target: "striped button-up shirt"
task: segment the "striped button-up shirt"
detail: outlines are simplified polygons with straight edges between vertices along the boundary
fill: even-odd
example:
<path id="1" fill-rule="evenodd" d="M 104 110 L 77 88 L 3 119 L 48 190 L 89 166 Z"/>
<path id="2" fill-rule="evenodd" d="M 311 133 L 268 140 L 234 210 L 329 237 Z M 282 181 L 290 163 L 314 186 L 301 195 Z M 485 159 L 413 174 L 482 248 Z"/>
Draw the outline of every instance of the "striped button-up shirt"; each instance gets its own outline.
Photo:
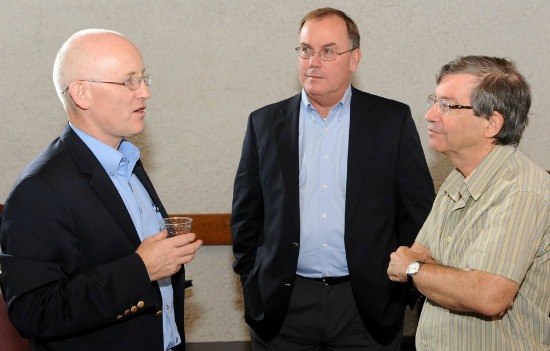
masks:
<path id="1" fill-rule="evenodd" d="M 454 312 L 431 303 L 428 298 L 423 308 L 416 336 L 416 350 L 550 350 L 550 176 L 516 149 L 509 146 L 497 146 L 482 162 L 470 176 L 465 178 L 456 170 L 452 171 L 439 191 L 432 210 L 418 236 L 416 241 L 430 250 L 433 258 L 443 265 L 461 269 L 473 269 L 499 275 L 515 281 L 521 286 L 511 308 L 501 317 L 489 317 L 474 313 Z"/>

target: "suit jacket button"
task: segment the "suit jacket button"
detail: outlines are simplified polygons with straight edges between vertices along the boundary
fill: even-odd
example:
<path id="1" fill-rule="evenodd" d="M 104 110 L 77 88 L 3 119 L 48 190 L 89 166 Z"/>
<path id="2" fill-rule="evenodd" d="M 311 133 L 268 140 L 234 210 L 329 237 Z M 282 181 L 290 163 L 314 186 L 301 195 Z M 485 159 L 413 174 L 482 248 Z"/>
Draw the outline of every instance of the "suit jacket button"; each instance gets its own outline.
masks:
<path id="1" fill-rule="evenodd" d="M 123 317 L 123 315 L 119 315 L 115 318 L 119 319 Z"/>
<path id="2" fill-rule="evenodd" d="M 139 301 L 137 304 L 137 307 L 141 309 L 142 308 L 146 305 L 145 304 L 143 301 Z"/>
<path id="3" fill-rule="evenodd" d="M 131 310 L 132 313 L 136 313 L 138 310 L 137 306 L 132 306 L 130 310 Z"/>
<path id="4" fill-rule="evenodd" d="M 294 247 L 298 247 L 299 245 L 299 243 L 298 242 L 294 242 L 292 243 Z"/>
<path id="5" fill-rule="evenodd" d="M 126 310 L 124 313 L 124 316 L 127 316 L 131 313 L 130 310 Z"/>
<path id="6" fill-rule="evenodd" d="M 162 315 L 162 311 L 160 310 L 156 312 L 155 315 L 157 317 L 163 316 Z"/>
<path id="7" fill-rule="evenodd" d="M 293 285 L 290 283 L 285 283 L 286 288 L 287 287 L 291 287 Z"/>

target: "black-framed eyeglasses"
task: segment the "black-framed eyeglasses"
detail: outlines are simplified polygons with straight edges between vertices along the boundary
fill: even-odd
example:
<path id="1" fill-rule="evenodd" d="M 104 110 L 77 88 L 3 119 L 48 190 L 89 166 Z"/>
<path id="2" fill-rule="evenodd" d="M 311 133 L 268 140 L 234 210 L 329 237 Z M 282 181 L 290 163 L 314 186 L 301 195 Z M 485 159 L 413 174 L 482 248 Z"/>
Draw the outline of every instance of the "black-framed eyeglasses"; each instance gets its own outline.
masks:
<path id="1" fill-rule="evenodd" d="M 132 77 L 127 80 L 123 82 L 100 81 L 92 80 L 81 79 L 76 81 L 83 81 L 95 83 L 100 83 L 113 84 L 118 85 L 125 86 L 131 90 L 136 90 L 140 88 L 143 81 L 148 88 L 151 84 L 151 80 L 150 73 L 144 76 L 140 76 Z M 66 93 L 72 83 L 71 83 L 62 91 L 62 95 Z"/>
<path id="2" fill-rule="evenodd" d="M 343 52 L 337 52 L 336 50 L 332 49 L 325 48 L 317 51 L 321 60 L 328 61 L 333 61 L 337 59 L 341 55 L 352 51 L 356 49 L 355 47 L 351 49 Z M 308 47 L 296 47 L 295 50 L 300 58 L 305 59 L 309 59 L 313 57 L 316 52 L 312 49 Z"/>
<path id="3" fill-rule="evenodd" d="M 450 111 L 450 109 L 473 109 L 473 106 L 458 105 L 453 105 L 449 103 L 446 99 L 442 98 L 438 99 L 432 94 L 431 93 L 428 97 L 428 109 L 432 108 L 433 105 L 437 103 L 437 108 L 440 114 L 445 115 L 447 115 Z"/>

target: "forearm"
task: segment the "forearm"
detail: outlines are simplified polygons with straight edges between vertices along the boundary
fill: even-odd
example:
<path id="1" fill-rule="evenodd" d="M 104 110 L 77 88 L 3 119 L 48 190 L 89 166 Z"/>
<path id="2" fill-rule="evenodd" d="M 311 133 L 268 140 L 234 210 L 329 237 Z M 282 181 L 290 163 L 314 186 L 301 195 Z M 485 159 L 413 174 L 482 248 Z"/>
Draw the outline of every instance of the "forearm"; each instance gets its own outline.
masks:
<path id="1" fill-rule="evenodd" d="M 478 270 L 460 269 L 441 265 L 432 258 L 429 249 L 415 242 L 412 248 L 402 247 L 390 255 L 391 260 L 388 269 L 388 276 L 392 281 L 407 282 L 406 269 L 413 261 L 419 261 L 423 263 L 420 269 L 412 278 L 417 289 L 433 303 L 453 311 L 462 312 L 473 312 L 491 316 L 503 314 L 512 303 L 519 288 L 518 284 L 511 280 L 499 275 Z"/>
<path id="2" fill-rule="evenodd" d="M 419 291 L 433 303 L 450 310 L 460 312 L 472 312 L 490 316 L 503 315 L 512 303 L 519 286 L 513 282 L 497 275 L 475 270 L 462 270 L 427 262 L 413 278 L 413 282 Z"/>

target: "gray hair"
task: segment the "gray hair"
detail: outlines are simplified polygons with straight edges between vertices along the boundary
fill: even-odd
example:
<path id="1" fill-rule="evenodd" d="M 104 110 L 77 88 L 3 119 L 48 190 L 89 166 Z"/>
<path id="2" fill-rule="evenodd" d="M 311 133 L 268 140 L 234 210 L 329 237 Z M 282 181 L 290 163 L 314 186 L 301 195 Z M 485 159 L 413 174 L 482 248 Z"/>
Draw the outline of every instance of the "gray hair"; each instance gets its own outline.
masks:
<path id="1" fill-rule="evenodd" d="M 499 112 L 504 118 L 503 126 L 495 137 L 494 144 L 518 146 L 523 132 L 528 123 L 528 119 L 531 102 L 531 94 L 530 87 L 526 80 L 517 70 L 514 62 L 504 58 L 481 56 L 463 56 L 456 59 L 442 67 L 436 78 L 437 85 L 446 75 L 457 74 L 470 74 L 476 76 L 479 80 L 479 84 L 471 91 L 470 100 L 475 116 L 489 119 L 494 111 Z"/>

